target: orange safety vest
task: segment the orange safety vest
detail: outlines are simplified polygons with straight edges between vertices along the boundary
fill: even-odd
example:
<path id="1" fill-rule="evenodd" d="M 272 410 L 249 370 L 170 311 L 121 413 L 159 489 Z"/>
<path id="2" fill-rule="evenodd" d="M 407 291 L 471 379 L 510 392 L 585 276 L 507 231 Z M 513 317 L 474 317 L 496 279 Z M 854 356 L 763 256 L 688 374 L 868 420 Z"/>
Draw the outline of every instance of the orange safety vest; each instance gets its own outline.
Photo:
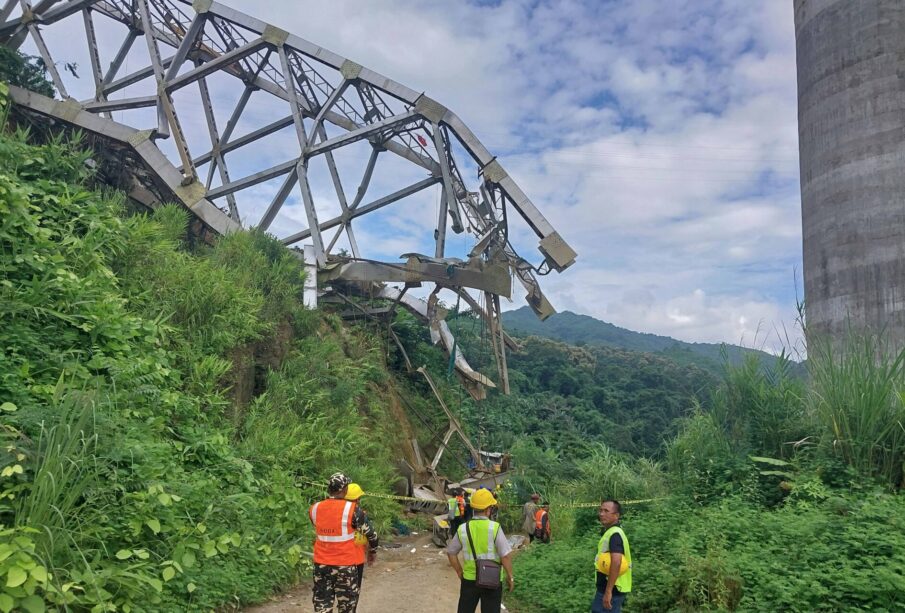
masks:
<path id="1" fill-rule="evenodd" d="M 365 549 L 355 544 L 355 531 L 351 525 L 356 506 L 355 502 L 340 499 L 330 498 L 314 504 L 309 508 L 309 517 L 314 525 L 316 534 L 313 553 L 314 562 L 321 565 L 338 566 L 352 566 L 365 563 Z"/>
<path id="2" fill-rule="evenodd" d="M 464 496 L 457 496 L 456 499 L 458 504 L 459 510 L 459 517 L 464 516 L 465 512 L 465 501 Z"/>
<path id="3" fill-rule="evenodd" d="M 537 532 L 541 532 L 543 530 L 543 526 L 542 521 L 544 516 L 548 512 L 543 509 L 539 509 L 535 514 L 535 527 Z M 550 527 L 548 521 L 547 528 L 548 533 Z"/>

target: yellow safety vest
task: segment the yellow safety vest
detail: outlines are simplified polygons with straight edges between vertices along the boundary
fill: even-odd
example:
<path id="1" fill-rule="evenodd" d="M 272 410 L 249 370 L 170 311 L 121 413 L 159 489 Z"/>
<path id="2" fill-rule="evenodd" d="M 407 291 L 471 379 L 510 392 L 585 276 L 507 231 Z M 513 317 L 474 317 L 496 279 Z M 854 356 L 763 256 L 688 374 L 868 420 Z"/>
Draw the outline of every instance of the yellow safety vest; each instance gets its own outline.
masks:
<path id="1" fill-rule="evenodd" d="M 466 533 L 466 526 L 471 525 L 470 535 L 478 559 L 500 562 L 501 558 L 496 550 L 495 539 L 500 528 L 498 523 L 483 517 L 475 517 L 474 519 L 459 526 L 457 533 L 460 542 L 463 548 L 464 561 L 463 568 L 463 579 L 476 580 L 476 569 L 475 560 Z M 505 577 L 505 570 L 500 575 Z"/>
<path id="2" fill-rule="evenodd" d="M 632 587 L 632 560 L 629 543 L 626 535 L 621 526 L 616 525 L 609 528 L 605 531 L 598 544 L 598 556 L 609 551 L 609 542 L 612 535 L 617 533 L 621 535 L 624 547 L 624 554 L 628 563 L 628 570 L 622 575 L 618 577 L 615 583 L 615 588 L 624 593 L 630 592 Z"/>

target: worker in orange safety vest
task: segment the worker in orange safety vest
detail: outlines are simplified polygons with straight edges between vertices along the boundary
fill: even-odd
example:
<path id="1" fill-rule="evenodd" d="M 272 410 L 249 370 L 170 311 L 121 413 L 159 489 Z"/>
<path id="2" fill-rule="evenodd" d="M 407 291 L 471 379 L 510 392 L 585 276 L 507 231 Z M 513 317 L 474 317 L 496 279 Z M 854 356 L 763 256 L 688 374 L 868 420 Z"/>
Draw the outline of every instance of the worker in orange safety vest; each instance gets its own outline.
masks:
<path id="1" fill-rule="evenodd" d="M 535 528 L 532 541 L 538 540 L 544 543 L 550 543 L 551 527 L 549 517 L 549 503 L 544 502 L 535 514 Z"/>
<path id="2" fill-rule="evenodd" d="M 356 501 L 345 500 L 351 480 L 342 473 L 335 473 L 329 479 L 327 489 L 329 497 L 312 505 L 309 510 L 309 516 L 315 528 L 313 585 L 312 596 L 315 613 L 332 613 L 335 602 L 338 613 L 354 613 L 357 607 L 360 592 L 359 567 L 367 561 L 371 565 L 376 559 L 378 536 Z M 357 530 L 366 536 L 369 548 L 367 552 L 354 541 Z"/>

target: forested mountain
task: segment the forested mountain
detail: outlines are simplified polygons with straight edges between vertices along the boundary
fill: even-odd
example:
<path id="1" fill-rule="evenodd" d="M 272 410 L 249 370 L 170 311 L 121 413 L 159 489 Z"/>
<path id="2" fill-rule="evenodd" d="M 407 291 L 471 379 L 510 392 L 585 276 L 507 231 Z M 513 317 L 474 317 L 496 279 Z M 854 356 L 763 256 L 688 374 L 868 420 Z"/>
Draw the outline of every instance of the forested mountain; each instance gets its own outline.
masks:
<path id="1" fill-rule="evenodd" d="M 520 349 L 506 353 L 512 394 L 507 396 L 493 389 L 485 402 L 475 403 L 459 394 L 451 402 L 461 407 L 482 442 L 494 448 L 509 449 L 517 441 L 530 442 L 574 458 L 583 457 L 588 446 L 603 444 L 636 456 L 655 457 L 662 453 L 664 442 L 676 435 L 680 418 L 687 417 L 696 405 L 707 405 L 718 378 L 710 371 L 672 359 L 668 356 L 603 346 L 577 346 L 549 339 L 532 336 L 519 339 Z M 485 329 L 469 312 L 450 316 L 450 324 L 459 345 L 474 367 L 496 379 L 496 368 Z M 395 325 L 409 350 L 430 363 L 431 348 L 424 328 L 403 314 Z M 442 359 L 434 358 L 434 368 L 441 380 L 448 369 Z"/>
<path id="2" fill-rule="evenodd" d="M 525 435 L 570 455 L 583 455 L 578 448 L 600 443 L 637 456 L 656 456 L 662 451 L 664 443 L 677 433 L 679 419 L 688 415 L 697 402 L 706 403 L 717 381 L 710 373 L 692 365 L 683 365 L 661 356 L 604 347 L 577 347 L 535 337 L 524 340 L 520 351 L 510 354 L 509 363 L 513 396 L 494 395 L 487 401 L 485 410 L 496 427 L 487 426 L 487 432 L 499 445 L 506 447 Z"/>
<path id="3" fill-rule="evenodd" d="M 771 360 L 772 356 L 762 351 L 728 344 L 706 343 L 689 343 L 665 336 L 631 331 L 588 316 L 567 311 L 556 313 L 544 321 L 540 321 L 528 306 L 503 313 L 504 326 L 511 334 L 542 336 L 575 345 L 597 345 L 653 353 L 661 353 L 679 362 L 693 364 L 718 374 L 725 360 L 734 365 L 742 363 L 747 355 L 753 355 Z"/>

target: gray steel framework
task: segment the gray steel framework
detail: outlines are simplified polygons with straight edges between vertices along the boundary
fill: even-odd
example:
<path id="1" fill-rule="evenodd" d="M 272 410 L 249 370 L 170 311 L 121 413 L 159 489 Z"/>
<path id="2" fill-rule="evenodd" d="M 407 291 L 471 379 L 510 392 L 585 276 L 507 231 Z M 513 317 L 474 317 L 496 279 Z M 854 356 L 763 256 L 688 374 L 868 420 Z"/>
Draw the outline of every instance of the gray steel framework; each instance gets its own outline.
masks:
<path id="1" fill-rule="evenodd" d="M 282 182 L 256 226 L 268 230 L 293 192 L 299 194 L 308 225 L 282 238 L 285 245 L 311 244 L 318 267 L 340 281 L 432 283 L 461 294 L 467 288 L 488 292 L 488 317 L 501 377 L 505 383 L 505 358 L 498 295 L 510 296 L 511 284 L 505 281 L 507 268 L 527 289 L 529 305 L 543 318 L 554 312 L 540 290 L 536 275 L 566 269 L 577 256 L 481 142 L 457 116 L 439 102 L 297 36 L 211 0 L 7 0 L 0 3 L 0 43 L 17 49 L 30 37 L 64 103 L 19 92 L 17 103 L 117 139 L 129 128 L 143 137 L 127 137 L 146 148 L 161 139 L 172 139 L 177 157 L 165 163 L 158 154 L 143 156 L 165 179 L 173 193 L 188 194 L 180 199 L 218 233 L 239 225 L 258 184 L 280 178 Z M 374 262 L 365 258 L 352 222 L 434 185 L 441 185 L 441 200 L 434 233 L 434 254 L 411 258 L 408 264 Z M 78 14 L 88 49 L 95 96 L 78 102 L 72 99 L 44 39 L 63 30 L 71 38 L 72 28 L 59 23 Z M 273 134 L 291 128 L 296 146 L 277 164 L 239 177 L 243 151 Z M 412 165 L 423 178 L 384 196 L 365 202 L 380 156 L 390 154 Z M 353 197 L 346 195 L 334 153 L 355 144 L 370 146 L 368 159 Z M 339 208 L 334 216 L 323 220 L 309 179 L 310 161 L 323 156 Z M 509 220 L 515 213 L 537 234 L 543 261 L 535 267 L 517 254 L 509 241 Z M 210 79 L 224 75 L 236 79 L 243 89 L 224 126 L 217 123 Z M 122 40 L 108 67 L 103 69 L 95 22 L 99 17 L 118 28 Z M 477 242 L 466 263 L 446 257 L 447 223 L 453 232 L 474 234 Z M 157 123 L 149 126 L 123 126 L 112 121 L 112 112 L 154 107 Z M 203 116 L 209 144 L 191 149 L 180 117 Z M 266 123 L 250 113 L 252 96 L 264 94 L 284 108 L 281 116 L 269 117 Z M 177 101 L 177 91 L 197 86 L 197 97 L 190 103 Z M 338 240 L 345 234 L 352 257 L 339 258 Z M 133 49 L 136 44 L 146 47 L 145 61 L 136 66 Z M 471 190 L 462 169 L 476 167 Z M 236 137 L 237 126 L 257 121 L 255 127 Z M 111 95 L 129 88 L 129 97 L 112 100 Z"/>

